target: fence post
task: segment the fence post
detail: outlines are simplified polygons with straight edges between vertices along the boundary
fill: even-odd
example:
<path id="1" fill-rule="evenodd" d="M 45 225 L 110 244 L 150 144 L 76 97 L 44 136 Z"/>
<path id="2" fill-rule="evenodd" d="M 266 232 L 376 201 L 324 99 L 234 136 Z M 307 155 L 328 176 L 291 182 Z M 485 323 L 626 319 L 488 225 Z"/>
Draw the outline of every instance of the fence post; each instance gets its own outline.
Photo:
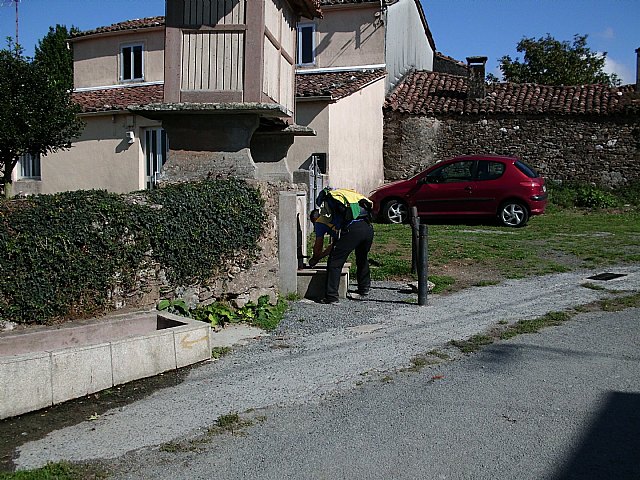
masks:
<path id="1" fill-rule="evenodd" d="M 419 227 L 419 238 L 418 271 L 418 304 L 422 306 L 427 305 L 428 299 L 428 226 L 420 224 Z"/>
<path id="2" fill-rule="evenodd" d="M 415 207 L 411 207 L 411 212 L 410 223 L 412 230 L 412 258 L 411 273 L 413 274 L 417 272 L 418 258 L 418 246 L 419 233 L 420 219 L 417 213 L 417 207 L 413 206 Z"/>

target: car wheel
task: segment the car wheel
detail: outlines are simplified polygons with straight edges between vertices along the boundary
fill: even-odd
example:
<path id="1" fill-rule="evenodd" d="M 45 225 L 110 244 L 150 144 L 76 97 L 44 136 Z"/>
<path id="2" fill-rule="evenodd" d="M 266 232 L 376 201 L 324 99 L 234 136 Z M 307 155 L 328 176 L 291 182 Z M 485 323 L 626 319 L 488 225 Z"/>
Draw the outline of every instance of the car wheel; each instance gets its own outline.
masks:
<path id="1" fill-rule="evenodd" d="M 406 204 L 400 201 L 396 200 L 391 200 L 386 202 L 383 209 L 383 215 L 384 221 L 388 223 L 398 224 L 407 223 L 409 216 L 409 210 Z"/>
<path id="2" fill-rule="evenodd" d="M 498 214 L 498 219 L 502 226 L 510 227 L 514 227 L 516 228 L 525 226 L 529 217 L 528 208 L 518 201 L 509 201 L 502 204 Z"/>

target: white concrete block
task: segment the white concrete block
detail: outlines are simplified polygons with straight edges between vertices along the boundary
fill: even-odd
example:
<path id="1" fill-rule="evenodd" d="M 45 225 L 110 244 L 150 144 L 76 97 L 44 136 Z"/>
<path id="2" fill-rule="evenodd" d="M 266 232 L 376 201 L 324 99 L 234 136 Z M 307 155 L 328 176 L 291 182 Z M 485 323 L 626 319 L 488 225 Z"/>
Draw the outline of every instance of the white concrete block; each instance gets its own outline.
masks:
<path id="1" fill-rule="evenodd" d="M 202 322 L 202 327 L 181 327 L 174 329 L 174 337 L 177 367 L 179 368 L 211 358 L 211 351 L 210 326 L 206 323 Z"/>
<path id="2" fill-rule="evenodd" d="M 40 409 L 52 405 L 51 364 L 50 354 L 46 352 L 0 357 L 0 419 Z"/>
<path id="3" fill-rule="evenodd" d="M 168 328 L 161 334 L 157 333 L 149 336 L 138 337 L 112 342 L 111 347 L 111 354 L 113 369 L 113 384 L 117 385 L 141 378 L 155 375 L 176 368 L 176 360 L 174 338 L 174 333 Z"/>
<path id="4" fill-rule="evenodd" d="M 74 398 L 78 398 L 113 386 L 111 355 L 111 349 L 110 344 L 105 343 L 84 347 L 73 348 L 52 352 L 51 356 L 52 368 L 52 379 L 53 403 L 60 403 Z"/>

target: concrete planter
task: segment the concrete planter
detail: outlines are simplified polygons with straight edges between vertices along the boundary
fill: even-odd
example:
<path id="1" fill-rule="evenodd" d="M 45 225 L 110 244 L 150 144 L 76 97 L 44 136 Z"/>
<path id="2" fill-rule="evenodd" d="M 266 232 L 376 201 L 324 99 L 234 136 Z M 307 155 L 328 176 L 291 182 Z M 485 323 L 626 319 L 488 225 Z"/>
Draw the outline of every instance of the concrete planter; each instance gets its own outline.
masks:
<path id="1" fill-rule="evenodd" d="M 211 355 L 211 337 L 209 324 L 170 314 L 152 311 L 84 321 L 58 327 L 47 327 L 21 332 L 11 332 L 0 334 L 0 419 L 22 414 L 93 393 L 118 385 L 209 359 Z"/>

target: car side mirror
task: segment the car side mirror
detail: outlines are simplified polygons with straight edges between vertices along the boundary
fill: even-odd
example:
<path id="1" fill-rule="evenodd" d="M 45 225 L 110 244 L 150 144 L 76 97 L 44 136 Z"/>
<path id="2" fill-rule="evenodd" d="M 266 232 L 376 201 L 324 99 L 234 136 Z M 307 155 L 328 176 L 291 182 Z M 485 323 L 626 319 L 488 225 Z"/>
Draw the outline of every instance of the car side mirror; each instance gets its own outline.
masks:
<path id="1" fill-rule="evenodd" d="M 429 183 L 429 182 L 426 176 L 419 179 L 418 178 L 417 185 L 419 185 L 420 186 L 425 184 Z"/>

